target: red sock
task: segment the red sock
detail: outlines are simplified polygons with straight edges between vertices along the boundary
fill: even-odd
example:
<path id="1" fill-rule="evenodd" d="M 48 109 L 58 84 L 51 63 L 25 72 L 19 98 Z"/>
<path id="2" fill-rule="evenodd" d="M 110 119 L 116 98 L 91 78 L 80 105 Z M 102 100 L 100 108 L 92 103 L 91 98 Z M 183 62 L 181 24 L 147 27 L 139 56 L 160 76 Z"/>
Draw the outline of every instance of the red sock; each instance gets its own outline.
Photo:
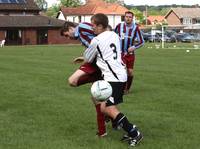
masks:
<path id="1" fill-rule="evenodd" d="M 105 115 L 101 112 L 100 105 L 101 104 L 97 104 L 96 106 L 97 118 L 98 131 L 98 135 L 100 136 L 106 133 L 105 119 Z"/>

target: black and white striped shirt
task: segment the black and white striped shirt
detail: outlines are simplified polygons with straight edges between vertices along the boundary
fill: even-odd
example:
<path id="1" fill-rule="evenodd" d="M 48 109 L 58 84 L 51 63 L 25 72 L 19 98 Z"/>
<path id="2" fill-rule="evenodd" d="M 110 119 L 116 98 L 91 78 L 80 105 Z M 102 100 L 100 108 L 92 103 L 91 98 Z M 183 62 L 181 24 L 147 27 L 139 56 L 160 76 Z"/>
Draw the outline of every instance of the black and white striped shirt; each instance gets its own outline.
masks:
<path id="1" fill-rule="evenodd" d="M 104 79 L 105 80 L 111 82 L 126 82 L 127 80 L 127 74 L 126 69 L 121 59 L 121 53 L 119 36 L 114 32 L 112 31 L 106 31 L 93 38 L 89 46 L 86 50 L 84 54 L 84 57 L 87 62 L 92 62 L 96 57 L 96 63 L 102 72 Z"/>

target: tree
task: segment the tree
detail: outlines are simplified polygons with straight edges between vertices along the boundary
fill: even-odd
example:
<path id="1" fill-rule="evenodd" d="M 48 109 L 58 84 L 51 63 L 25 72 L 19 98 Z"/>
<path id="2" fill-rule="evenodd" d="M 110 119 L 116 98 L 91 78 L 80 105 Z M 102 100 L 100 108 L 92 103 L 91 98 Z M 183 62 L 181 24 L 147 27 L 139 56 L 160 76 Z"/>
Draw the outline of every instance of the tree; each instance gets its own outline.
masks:
<path id="1" fill-rule="evenodd" d="M 142 23 L 144 19 L 143 13 L 137 9 L 135 8 L 131 9 L 130 11 L 134 13 L 135 16 L 137 21 L 139 22 L 137 23 Z"/>
<path id="2" fill-rule="evenodd" d="M 40 9 L 46 11 L 47 9 L 47 2 L 44 0 L 35 0 L 35 2 L 39 8 Z"/>
<path id="3" fill-rule="evenodd" d="M 76 7 L 82 4 L 81 0 L 60 0 L 60 4 L 61 6 L 70 7 Z"/>
<path id="4" fill-rule="evenodd" d="M 118 2 L 118 0 L 103 0 L 110 3 Z"/>
<path id="5" fill-rule="evenodd" d="M 60 6 L 57 4 L 52 5 L 50 8 L 47 9 L 46 14 L 47 16 L 56 17 L 58 13 L 60 10 Z"/>
<path id="6" fill-rule="evenodd" d="M 76 7 L 82 4 L 81 0 L 60 0 L 60 3 L 58 4 L 54 4 L 52 7 L 48 8 L 47 12 L 46 10 L 46 15 L 49 16 L 56 17 L 58 13 L 60 10 L 60 9 L 62 6 L 67 7 Z"/>
<path id="7" fill-rule="evenodd" d="M 153 6 L 149 8 L 148 9 L 148 14 L 151 15 L 160 15 L 165 16 L 170 9 L 169 7 L 167 8 L 168 7 L 163 7 L 159 6 L 161 7 L 157 6 L 159 7 Z"/>
<path id="8" fill-rule="evenodd" d="M 124 0 L 104 0 L 105 2 L 112 3 L 118 3 L 122 5 L 124 5 Z"/>

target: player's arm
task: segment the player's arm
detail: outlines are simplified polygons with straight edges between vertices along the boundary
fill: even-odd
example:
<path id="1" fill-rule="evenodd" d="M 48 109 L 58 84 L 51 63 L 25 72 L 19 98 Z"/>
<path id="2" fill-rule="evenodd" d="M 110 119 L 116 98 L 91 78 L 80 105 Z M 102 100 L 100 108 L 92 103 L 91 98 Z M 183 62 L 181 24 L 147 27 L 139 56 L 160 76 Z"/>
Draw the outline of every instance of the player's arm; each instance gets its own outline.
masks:
<path id="1" fill-rule="evenodd" d="M 96 58 L 97 52 L 97 40 L 94 38 L 91 42 L 89 46 L 85 51 L 84 54 L 84 58 L 85 62 L 87 62 L 92 63 L 95 58 Z"/>
<path id="2" fill-rule="evenodd" d="M 80 39 L 82 43 L 85 47 L 88 47 L 91 41 L 96 35 L 95 35 L 91 25 L 83 23 L 80 23 L 79 26 L 79 31 L 78 29 Z"/>
<path id="3" fill-rule="evenodd" d="M 92 31 L 91 31 L 89 27 L 87 28 L 84 27 L 88 27 L 83 24 L 84 23 L 78 23 L 80 24 L 76 27 L 75 32 L 75 36 L 80 38 L 81 43 L 82 43 L 87 49 L 91 41 L 91 37 L 89 39 L 89 35 L 90 36 L 95 36 Z M 73 63 L 82 63 L 84 62 L 84 58 L 85 57 L 81 56 L 76 58 L 73 60 Z"/>
<path id="4" fill-rule="evenodd" d="M 144 40 L 140 30 L 138 26 L 136 28 L 136 37 L 138 42 L 135 46 L 136 49 L 139 48 L 144 45 Z"/>
<path id="5" fill-rule="evenodd" d="M 144 40 L 140 30 L 138 26 L 137 26 L 135 30 L 135 35 L 137 39 L 136 42 L 137 40 L 137 44 L 136 44 L 131 47 L 129 47 L 128 52 L 130 53 L 134 51 L 134 50 L 139 48 L 144 45 Z"/>

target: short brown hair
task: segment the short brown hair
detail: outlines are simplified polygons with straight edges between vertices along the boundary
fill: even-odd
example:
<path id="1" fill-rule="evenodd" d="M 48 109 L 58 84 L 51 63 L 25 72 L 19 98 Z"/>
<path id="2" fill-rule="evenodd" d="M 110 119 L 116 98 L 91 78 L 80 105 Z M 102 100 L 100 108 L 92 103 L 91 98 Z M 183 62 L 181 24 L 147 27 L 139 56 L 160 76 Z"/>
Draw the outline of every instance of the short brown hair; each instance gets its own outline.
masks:
<path id="1" fill-rule="evenodd" d="M 125 15 L 128 14 L 132 14 L 130 15 L 134 16 L 134 13 L 130 11 L 126 11 L 125 14 Z"/>
<path id="2" fill-rule="evenodd" d="M 61 36 L 64 36 L 64 32 L 70 31 L 69 30 L 70 27 L 75 27 L 78 25 L 76 23 L 70 22 L 68 21 L 64 23 L 62 28 L 60 32 Z"/>
<path id="3" fill-rule="evenodd" d="M 93 15 L 91 19 L 91 21 L 92 19 L 97 26 L 99 25 L 102 25 L 104 29 L 108 27 L 108 18 L 105 14 L 101 13 L 96 13 L 98 14 Z"/>

